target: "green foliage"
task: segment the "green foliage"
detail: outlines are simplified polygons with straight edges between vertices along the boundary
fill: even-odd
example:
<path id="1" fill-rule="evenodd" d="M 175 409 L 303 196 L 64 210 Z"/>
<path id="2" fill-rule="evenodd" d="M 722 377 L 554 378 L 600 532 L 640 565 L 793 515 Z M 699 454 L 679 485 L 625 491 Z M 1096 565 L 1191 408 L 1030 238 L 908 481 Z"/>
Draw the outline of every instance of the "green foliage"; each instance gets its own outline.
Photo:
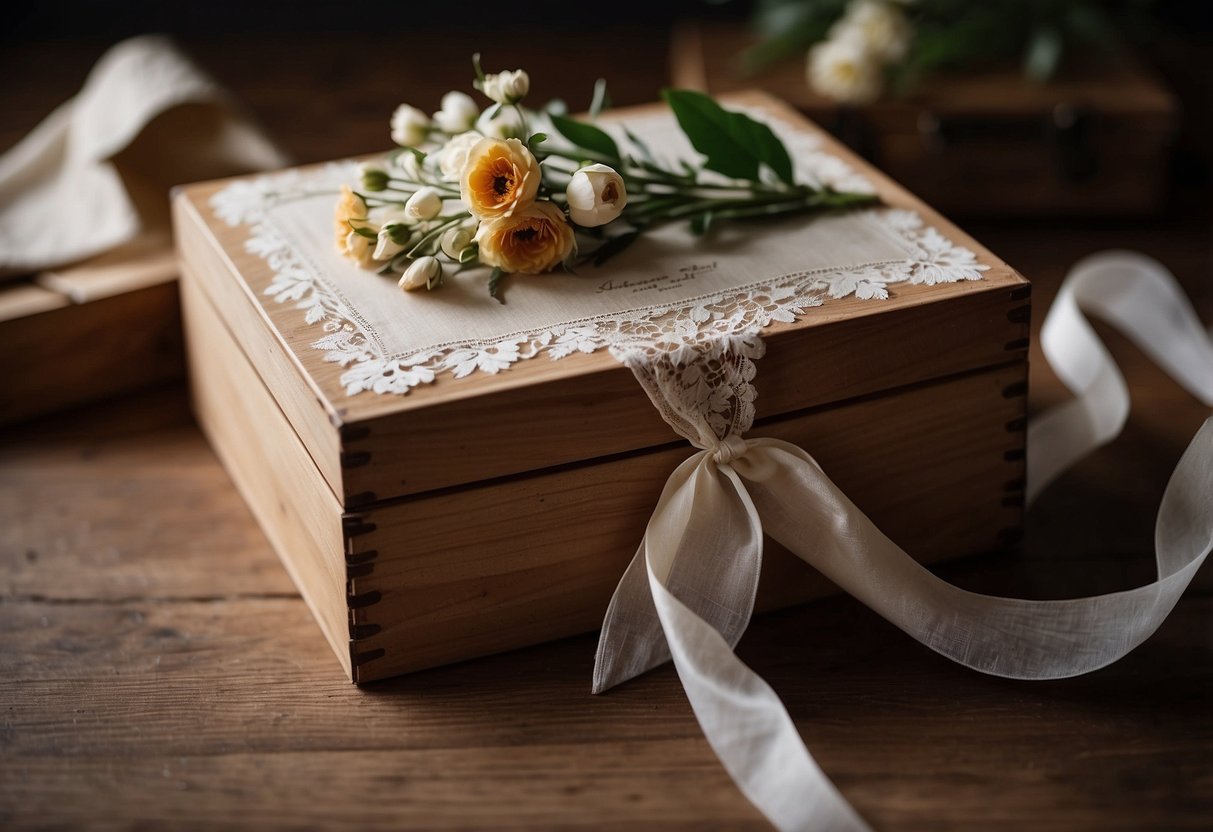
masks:
<path id="1" fill-rule="evenodd" d="M 792 161 L 785 147 L 768 126 L 741 113 L 727 111 L 707 95 L 696 91 L 669 89 L 663 91 L 663 96 L 675 115 L 681 128 L 695 149 L 706 157 L 704 167 L 731 178 L 753 181 L 759 181 L 760 168 L 764 165 L 774 172 L 781 181 L 790 186 L 795 184 Z"/>
<path id="2" fill-rule="evenodd" d="M 596 126 L 564 116 L 553 114 L 549 116 L 553 125 L 565 138 L 579 148 L 590 152 L 609 162 L 619 164 L 621 160 L 620 152 L 616 143 L 610 135 Z"/>

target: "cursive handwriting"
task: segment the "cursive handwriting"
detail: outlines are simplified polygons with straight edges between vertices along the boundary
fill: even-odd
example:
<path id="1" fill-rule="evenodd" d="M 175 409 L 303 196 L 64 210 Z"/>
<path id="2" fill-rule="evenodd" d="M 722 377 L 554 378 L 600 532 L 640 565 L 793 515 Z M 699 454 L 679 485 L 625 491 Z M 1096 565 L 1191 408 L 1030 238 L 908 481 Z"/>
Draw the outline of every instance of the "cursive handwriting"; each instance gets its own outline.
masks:
<path id="1" fill-rule="evenodd" d="M 718 264 L 714 261 L 710 263 L 699 263 L 680 267 L 676 272 L 648 278 L 626 279 L 608 279 L 597 286 L 596 293 L 600 294 L 613 291 L 627 290 L 633 293 L 669 291 L 681 285 L 694 280 L 703 275 L 715 271 Z"/>

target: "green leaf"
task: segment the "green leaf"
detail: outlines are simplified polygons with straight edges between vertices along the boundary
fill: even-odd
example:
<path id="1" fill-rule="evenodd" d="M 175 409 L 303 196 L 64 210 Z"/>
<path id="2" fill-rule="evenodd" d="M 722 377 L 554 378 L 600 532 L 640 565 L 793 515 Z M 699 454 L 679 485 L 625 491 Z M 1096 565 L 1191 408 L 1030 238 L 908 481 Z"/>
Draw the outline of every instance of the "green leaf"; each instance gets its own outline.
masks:
<path id="1" fill-rule="evenodd" d="M 546 133 L 538 132 L 530 136 L 527 142 L 528 147 L 533 150 L 540 144 L 546 141 L 548 137 Z"/>
<path id="2" fill-rule="evenodd" d="M 714 218 L 714 214 L 710 209 L 694 216 L 693 216 L 690 222 L 690 227 L 693 233 L 699 236 L 706 235 L 710 229 Z"/>
<path id="3" fill-rule="evenodd" d="M 689 90 L 665 89 L 663 96 L 673 111 L 681 128 L 695 149 L 706 157 L 705 167 L 730 178 L 759 182 L 759 170 L 762 165 L 769 167 L 781 181 L 789 185 L 795 184 L 792 162 L 786 148 L 769 127 L 741 113 L 727 111 L 706 94 Z"/>
<path id="4" fill-rule="evenodd" d="M 377 232 L 368 227 L 360 227 L 353 225 L 354 220 L 347 220 L 347 223 L 354 232 L 360 236 L 373 240 L 377 240 L 378 236 Z M 366 220 L 358 220 L 362 222 Z"/>
<path id="5" fill-rule="evenodd" d="M 568 140 L 581 149 L 588 150 L 613 162 L 620 163 L 620 152 L 614 140 L 609 134 L 597 127 L 568 117 L 552 114 L 550 118 L 554 127 Z"/>
<path id="6" fill-rule="evenodd" d="M 500 285 L 506 273 L 499 267 L 495 267 L 491 272 L 488 283 L 488 289 L 489 295 L 500 303 L 504 304 L 504 300 L 501 295 L 500 290 Z"/>

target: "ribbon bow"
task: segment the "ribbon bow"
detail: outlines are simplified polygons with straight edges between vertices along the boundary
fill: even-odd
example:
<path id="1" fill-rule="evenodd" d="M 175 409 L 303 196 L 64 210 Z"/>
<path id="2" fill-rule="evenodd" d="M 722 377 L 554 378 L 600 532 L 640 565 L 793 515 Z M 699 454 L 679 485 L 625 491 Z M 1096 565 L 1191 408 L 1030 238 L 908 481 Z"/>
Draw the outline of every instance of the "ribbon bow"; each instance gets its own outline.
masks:
<path id="1" fill-rule="evenodd" d="M 700 449 L 676 469 L 667 481 L 639 547 L 608 607 L 596 655 L 592 690 L 599 693 L 672 658 L 704 735 L 739 788 L 780 830 L 863 830 L 869 828 L 816 764 L 775 692 L 733 653 L 751 618 L 761 565 L 764 532 L 914 638 L 952 660 L 988 674 L 1021 679 L 1050 679 L 1079 675 L 1115 662 L 1151 635 L 1170 612 L 1213 546 L 1213 418 L 1205 422 L 1176 467 L 1162 500 L 1156 526 L 1157 581 L 1133 590 L 1072 600 L 1032 601 L 965 592 L 938 578 L 885 537 L 832 482 L 805 450 L 771 438 L 742 439 L 753 420 L 755 359 L 762 357 L 762 341 L 752 336 L 661 354 L 640 351 L 621 354 L 670 426 Z M 1123 377 L 1082 314 L 1097 315 L 1122 330 L 1198 398 L 1213 407 L 1213 343 L 1173 278 L 1159 263 L 1139 255 L 1111 252 L 1081 261 L 1068 277 L 1041 331 L 1046 358 L 1077 398 L 1038 417 L 1029 427 L 1029 499 L 1073 462 L 1120 433 L 1130 407 Z"/>

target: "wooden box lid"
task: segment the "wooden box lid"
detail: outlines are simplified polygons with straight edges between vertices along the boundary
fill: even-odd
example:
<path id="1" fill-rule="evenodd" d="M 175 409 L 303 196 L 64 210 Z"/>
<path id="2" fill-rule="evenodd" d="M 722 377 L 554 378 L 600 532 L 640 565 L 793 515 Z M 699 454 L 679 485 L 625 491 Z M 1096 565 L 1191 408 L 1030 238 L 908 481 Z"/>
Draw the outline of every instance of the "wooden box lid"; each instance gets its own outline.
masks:
<path id="1" fill-rule="evenodd" d="M 295 303 L 279 302 L 265 292 L 275 276 L 271 263 L 246 247 L 249 231 L 217 217 L 210 198 L 240 179 L 185 186 L 174 196 L 174 219 L 183 274 L 198 283 L 224 317 L 229 333 L 250 359 L 341 505 L 348 510 L 379 501 L 678 443 L 630 372 L 605 350 L 550 361 L 541 357 L 519 361 L 496 375 L 478 373 L 459 379 L 446 374 L 403 395 L 347 394 L 340 378 L 344 370 L 313 345 L 323 333 Z M 759 420 L 891 390 L 937 378 L 1024 360 L 1027 347 L 1029 286 L 1024 279 L 985 248 L 783 104 L 761 93 L 742 93 L 726 97 L 726 104 L 751 108 L 779 126 L 815 136 L 818 146 L 868 179 L 887 206 L 915 211 L 947 240 L 971 251 L 986 269 L 980 280 L 933 285 L 894 284 L 887 300 L 830 299 L 792 323 L 773 323 L 764 330 L 768 351 L 758 370 Z M 611 117 L 623 120 L 654 115 L 652 107 L 617 111 Z"/>

